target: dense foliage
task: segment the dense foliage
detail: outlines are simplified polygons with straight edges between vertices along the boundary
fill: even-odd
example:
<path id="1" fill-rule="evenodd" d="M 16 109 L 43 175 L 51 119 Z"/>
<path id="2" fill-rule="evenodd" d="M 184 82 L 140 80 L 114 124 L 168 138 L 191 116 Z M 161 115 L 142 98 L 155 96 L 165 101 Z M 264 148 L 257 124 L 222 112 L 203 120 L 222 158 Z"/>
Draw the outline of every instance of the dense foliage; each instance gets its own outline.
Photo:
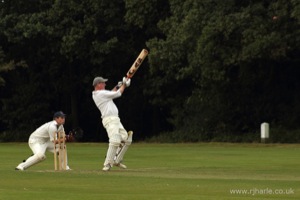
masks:
<path id="1" fill-rule="evenodd" d="M 283 127 L 287 129 L 299 129 L 299 106 L 300 82 L 299 77 L 300 73 L 299 62 L 300 48 L 299 16 L 299 1 L 238 1 L 234 0 L 222 1 L 198 1 L 188 0 L 183 2 L 174 0 L 170 1 L 171 15 L 168 19 L 160 21 L 158 25 L 168 38 L 164 39 L 154 38 L 147 42 L 151 51 L 150 60 L 152 77 L 156 78 L 151 93 L 155 101 L 160 104 L 164 102 L 167 107 L 171 108 L 172 116 L 172 122 L 177 130 L 194 135 L 195 139 L 201 138 L 205 140 L 209 140 L 220 135 L 250 133 L 259 131 L 259 124 L 265 121 L 270 122 L 272 127 Z M 161 95 L 165 96 L 162 100 Z"/>
<path id="2" fill-rule="evenodd" d="M 52 112 L 63 109 L 68 115 L 66 127 L 69 130 L 79 127 L 83 129 L 86 140 L 93 141 L 106 140 L 106 134 L 100 122 L 100 115 L 91 98 L 91 82 L 95 76 L 100 75 L 109 78 L 108 88 L 112 88 L 122 77 L 141 49 L 146 47 L 150 50 L 150 55 L 132 81 L 132 85 L 120 99 L 116 100 L 124 126 L 137 132 L 136 139 L 160 135 L 174 141 L 252 141 L 258 139 L 260 123 L 269 122 L 274 134 L 273 141 L 300 141 L 299 125 L 300 97 L 300 49 L 300 3 L 296 0 L 228 0 L 224 1 L 212 0 L 170 0 L 166 1 L 154 0 L 96 0 L 68 1 L 56 0 L 2 0 L 0 4 L 0 112 L 0 140 L 27 140 L 28 135 L 38 126 L 51 119 Z"/>

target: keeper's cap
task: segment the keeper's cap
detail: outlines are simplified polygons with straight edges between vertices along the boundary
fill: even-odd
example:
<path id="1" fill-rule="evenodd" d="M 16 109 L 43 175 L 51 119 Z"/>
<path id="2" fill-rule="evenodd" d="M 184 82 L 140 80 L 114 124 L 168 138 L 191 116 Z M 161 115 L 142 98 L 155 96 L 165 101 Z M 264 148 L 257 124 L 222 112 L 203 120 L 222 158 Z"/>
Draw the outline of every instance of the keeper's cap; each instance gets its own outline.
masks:
<path id="1" fill-rule="evenodd" d="M 61 111 L 57 111 L 59 112 L 55 112 L 53 118 L 63 117 L 63 118 L 67 115 L 65 114 Z"/>
<path id="2" fill-rule="evenodd" d="M 93 81 L 93 86 L 97 85 L 99 83 L 103 83 L 107 81 L 109 79 L 106 79 L 102 77 L 95 77 Z"/>

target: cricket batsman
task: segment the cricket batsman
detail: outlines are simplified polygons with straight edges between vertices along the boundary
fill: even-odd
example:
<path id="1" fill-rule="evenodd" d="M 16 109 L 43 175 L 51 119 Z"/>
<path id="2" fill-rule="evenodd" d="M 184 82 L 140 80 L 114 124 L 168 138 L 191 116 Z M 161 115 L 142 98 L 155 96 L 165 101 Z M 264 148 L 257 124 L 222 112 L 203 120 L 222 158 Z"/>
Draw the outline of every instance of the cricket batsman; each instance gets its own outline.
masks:
<path id="1" fill-rule="evenodd" d="M 109 140 L 109 145 L 104 163 L 103 171 L 109 171 L 113 166 L 117 166 L 123 169 L 127 169 L 127 166 L 121 163 L 125 154 L 132 142 L 132 132 L 127 132 L 124 128 L 120 120 L 117 106 L 114 104 L 113 99 L 120 97 L 126 88 L 130 86 L 131 80 L 130 78 L 126 78 L 124 77 L 122 82 L 119 82 L 117 86 L 110 91 L 105 89 L 107 79 L 100 77 L 94 77 L 93 84 L 94 90 L 92 93 L 92 97 L 96 105 L 101 113 L 102 123 L 107 132 Z"/>
<path id="2" fill-rule="evenodd" d="M 58 142 L 57 141 L 54 137 L 54 133 L 57 132 L 64 132 L 64 128 L 63 126 L 65 122 L 65 117 L 66 115 L 61 111 L 59 111 L 54 113 L 53 120 L 47 123 L 46 123 L 38 128 L 30 135 L 28 143 L 33 153 L 32 157 L 31 155 L 27 160 L 25 160 L 21 163 L 14 169 L 22 171 L 46 159 L 45 153 L 46 151 L 47 150 L 53 153 L 54 153 L 54 142 Z M 67 170 L 71 170 L 67 163 L 66 171 Z M 61 138 L 61 140 L 65 140 L 65 138 Z M 64 165 L 64 163 L 61 164 Z M 66 161 L 67 162 L 67 158 Z"/>

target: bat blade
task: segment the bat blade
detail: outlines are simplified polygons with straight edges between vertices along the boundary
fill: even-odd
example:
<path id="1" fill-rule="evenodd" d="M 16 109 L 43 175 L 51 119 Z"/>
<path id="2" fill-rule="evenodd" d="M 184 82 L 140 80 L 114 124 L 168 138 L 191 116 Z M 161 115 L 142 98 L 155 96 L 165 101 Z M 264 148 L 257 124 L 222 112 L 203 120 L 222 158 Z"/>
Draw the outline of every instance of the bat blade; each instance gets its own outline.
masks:
<path id="1" fill-rule="evenodd" d="M 140 52 L 140 53 L 136 60 L 135 60 L 133 64 L 130 68 L 126 75 L 127 78 L 132 78 L 144 60 L 147 56 L 148 54 L 148 50 L 144 49 Z"/>

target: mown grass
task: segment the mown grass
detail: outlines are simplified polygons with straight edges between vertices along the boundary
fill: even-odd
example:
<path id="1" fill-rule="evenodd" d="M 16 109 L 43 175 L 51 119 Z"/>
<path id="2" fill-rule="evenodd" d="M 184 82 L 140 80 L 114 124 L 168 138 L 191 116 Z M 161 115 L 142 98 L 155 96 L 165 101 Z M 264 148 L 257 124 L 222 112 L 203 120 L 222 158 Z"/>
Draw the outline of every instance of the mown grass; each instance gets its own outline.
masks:
<path id="1" fill-rule="evenodd" d="M 69 166 L 74 170 L 70 171 L 58 172 L 53 170 L 53 155 L 47 152 L 47 160 L 25 171 L 14 171 L 15 166 L 30 155 L 31 151 L 26 143 L 0 143 L 0 150 L 1 167 L 0 172 L 0 200 L 39 199 L 47 200 L 57 199 L 72 200 L 113 199 L 138 200 L 142 199 L 153 200 L 166 200 L 203 199 L 207 200 L 230 199 L 300 199 L 300 161 L 299 157 L 300 145 L 296 144 L 240 144 L 218 143 L 172 144 L 148 144 L 140 143 L 132 145 L 126 156 L 127 171 L 115 168 L 108 172 L 101 172 L 102 165 L 108 144 L 99 143 L 68 143 Z M 238 194 L 233 190 L 244 190 Z M 240 194 L 244 191 L 248 194 Z"/>

